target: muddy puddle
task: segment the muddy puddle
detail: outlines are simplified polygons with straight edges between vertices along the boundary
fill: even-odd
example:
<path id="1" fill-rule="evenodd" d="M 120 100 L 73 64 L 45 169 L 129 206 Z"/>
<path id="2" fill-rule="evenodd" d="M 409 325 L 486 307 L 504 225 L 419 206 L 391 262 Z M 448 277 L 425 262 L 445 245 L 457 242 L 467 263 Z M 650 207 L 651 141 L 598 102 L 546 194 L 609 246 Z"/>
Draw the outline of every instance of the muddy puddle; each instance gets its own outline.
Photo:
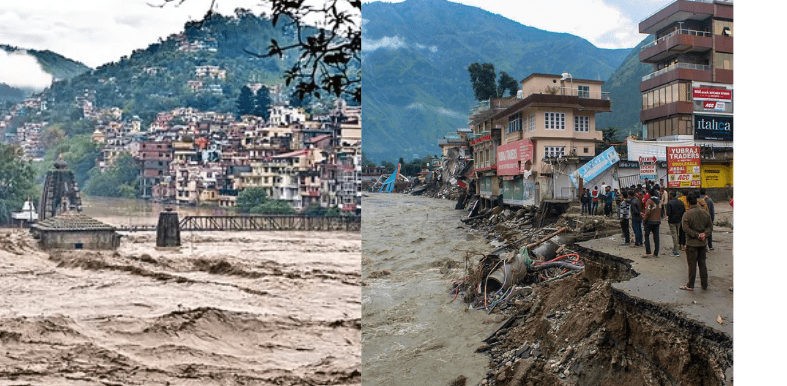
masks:
<path id="1" fill-rule="evenodd" d="M 359 385 L 361 381 L 361 276 L 358 263 L 361 249 L 360 233 L 299 232 L 281 233 L 249 232 L 185 232 L 180 250 L 156 250 L 154 232 L 127 234 L 117 252 L 74 251 L 46 253 L 39 251 L 24 231 L 0 229 L 0 337 L 0 378 L 13 384 L 60 385 L 295 385 L 308 384 Z"/>

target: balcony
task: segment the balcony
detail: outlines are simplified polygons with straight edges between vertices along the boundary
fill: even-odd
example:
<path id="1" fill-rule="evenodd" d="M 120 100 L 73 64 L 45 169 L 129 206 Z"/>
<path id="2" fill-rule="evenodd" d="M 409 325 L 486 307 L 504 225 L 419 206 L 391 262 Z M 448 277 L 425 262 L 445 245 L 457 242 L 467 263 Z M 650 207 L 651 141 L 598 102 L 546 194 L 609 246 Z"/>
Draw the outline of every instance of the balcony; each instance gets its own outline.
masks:
<path id="1" fill-rule="evenodd" d="M 675 102 L 640 111 L 640 121 L 643 122 L 653 120 L 659 118 L 671 116 L 677 114 L 693 114 L 693 102 L 688 102 L 683 101 L 679 102 Z"/>
<path id="2" fill-rule="evenodd" d="M 663 61 L 669 57 L 675 55 L 690 52 L 700 53 L 709 51 L 713 48 L 714 40 L 710 32 L 684 29 L 681 29 L 664 36 L 642 47 L 639 56 L 640 62 L 649 63 L 657 63 Z"/>
<path id="3" fill-rule="evenodd" d="M 733 0 L 682 0 L 670 3 L 641 22 L 639 24 L 639 32 L 645 34 L 654 34 L 679 21 L 694 20 L 704 20 L 713 16 L 732 19 L 732 12 Z"/>
<path id="4" fill-rule="evenodd" d="M 702 81 L 709 82 L 713 81 L 711 66 L 705 65 L 686 63 L 677 63 L 647 75 L 643 77 L 640 86 L 640 91 L 642 92 L 673 81 L 680 80 Z"/>

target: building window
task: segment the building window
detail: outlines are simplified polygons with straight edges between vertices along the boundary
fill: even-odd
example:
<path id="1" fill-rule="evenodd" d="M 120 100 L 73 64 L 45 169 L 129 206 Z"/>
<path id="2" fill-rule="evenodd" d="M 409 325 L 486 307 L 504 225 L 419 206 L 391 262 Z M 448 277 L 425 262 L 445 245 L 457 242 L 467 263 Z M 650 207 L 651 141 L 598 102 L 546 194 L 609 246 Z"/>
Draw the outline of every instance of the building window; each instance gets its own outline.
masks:
<path id="1" fill-rule="evenodd" d="M 576 132 L 589 132 L 589 116 L 585 116 L 575 115 L 574 118 L 574 127 Z"/>
<path id="2" fill-rule="evenodd" d="M 579 85 L 578 88 L 578 96 L 581 98 L 589 98 L 590 96 L 590 87 L 588 86 Z"/>
<path id="3" fill-rule="evenodd" d="M 529 118 L 529 129 L 531 132 L 535 130 L 536 124 L 535 120 L 536 121 L 535 117 L 536 117 L 535 113 L 533 114 L 531 114 Z"/>
<path id="4" fill-rule="evenodd" d="M 733 54 L 727 53 L 716 52 L 714 55 L 714 67 L 718 69 L 733 70 Z"/>
<path id="5" fill-rule="evenodd" d="M 584 153 L 587 154 L 589 152 L 589 148 L 587 147 L 582 148 L 584 149 Z"/>
<path id="6" fill-rule="evenodd" d="M 558 113 L 546 112 L 544 116 L 545 116 L 545 129 L 550 130 L 565 130 L 565 113 Z"/>
<path id="7" fill-rule="evenodd" d="M 718 35 L 727 36 L 733 36 L 733 21 L 714 20 L 713 25 L 714 23 L 714 34 Z"/>
<path id="8" fill-rule="evenodd" d="M 546 146 L 545 149 L 545 157 L 549 158 L 554 157 L 561 157 L 565 155 L 565 147 L 550 146 Z"/>
<path id="9" fill-rule="evenodd" d="M 508 131 L 509 133 L 522 130 L 522 117 L 521 113 L 518 113 L 513 115 L 509 116 Z"/>

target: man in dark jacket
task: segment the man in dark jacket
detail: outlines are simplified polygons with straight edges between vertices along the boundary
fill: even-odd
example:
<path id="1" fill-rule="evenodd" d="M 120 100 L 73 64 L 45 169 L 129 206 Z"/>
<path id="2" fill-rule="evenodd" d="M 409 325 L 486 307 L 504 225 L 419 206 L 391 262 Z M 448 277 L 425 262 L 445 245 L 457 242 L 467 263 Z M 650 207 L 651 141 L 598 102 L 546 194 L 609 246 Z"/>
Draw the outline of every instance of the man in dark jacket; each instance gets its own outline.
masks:
<path id="1" fill-rule="evenodd" d="M 712 233 L 713 225 L 710 215 L 707 211 L 699 207 L 697 196 L 693 193 L 688 193 L 687 198 L 689 208 L 684 215 L 682 219 L 682 223 L 687 239 L 686 243 L 687 261 L 689 269 L 688 276 L 688 283 L 684 286 L 680 286 L 679 289 L 692 291 L 694 287 L 696 275 L 696 268 L 699 267 L 701 284 L 703 289 L 708 289 L 708 276 L 706 264 L 706 246 L 708 236 Z"/>
<path id="2" fill-rule="evenodd" d="M 585 188 L 584 188 L 580 198 L 581 203 L 582 207 L 582 215 L 589 214 L 590 210 L 590 199 L 591 201 L 590 193 L 589 189 Z"/>
<path id="3" fill-rule="evenodd" d="M 635 238 L 635 243 L 631 247 L 638 247 L 643 245 L 642 234 L 642 206 L 641 202 L 642 194 L 640 189 L 636 189 L 634 195 L 630 196 L 631 202 L 630 213 L 632 228 Z"/>
<path id="4" fill-rule="evenodd" d="M 645 232 L 644 235 L 645 247 L 646 253 L 641 257 L 658 257 L 659 247 L 659 226 L 661 222 L 661 214 L 660 201 L 658 191 L 654 188 L 652 188 L 649 194 L 650 196 L 646 203 L 645 212 L 643 216 L 644 228 Z M 650 234 L 653 233 L 654 249 L 651 255 L 650 240 Z"/>
<path id="5" fill-rule="evenodd" d="M 669 192 L 670 199 L 666 206 L 666 212 L 668 219 L 668 224 L 673 242 L 673 248 L 672 255 L 676 257 L 680 256 L 679 251 L 679 244 L 680 228 L 683 215 L 685 212 L 685 207 L 682 202 L 678 199 L 675 191 Z"/>
<path id="6" fill-rule="evenodd" d="M 711 217 L 712 222 L 715 222 L 715 210 L 713 200 L 706 194 L 706 190 L 702 187 L 700 190 L 700 197 L 705 200 L 706 207 Z M 708 235 L 707 243 L 709 250 L 714 250 L 713 245 L 712 239 L 712 235 Z"/>

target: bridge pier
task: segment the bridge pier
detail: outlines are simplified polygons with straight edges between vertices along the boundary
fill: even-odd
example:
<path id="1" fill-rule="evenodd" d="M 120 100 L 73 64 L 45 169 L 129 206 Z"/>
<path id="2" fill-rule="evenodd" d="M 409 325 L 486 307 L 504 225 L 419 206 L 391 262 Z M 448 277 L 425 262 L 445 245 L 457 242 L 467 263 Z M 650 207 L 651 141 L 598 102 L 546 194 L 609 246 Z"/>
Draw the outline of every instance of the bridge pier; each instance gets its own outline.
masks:
<path id="1" fill-rule="evenodd" d="M 164 212 L 160 212 L 157 228 L 157 232 L 156 247 L 168 247 L 179 246 L 181 245 L 180 234 L 180 226 L 177 212 L 172 212 L 172 208 L 167 207 Z"/>

